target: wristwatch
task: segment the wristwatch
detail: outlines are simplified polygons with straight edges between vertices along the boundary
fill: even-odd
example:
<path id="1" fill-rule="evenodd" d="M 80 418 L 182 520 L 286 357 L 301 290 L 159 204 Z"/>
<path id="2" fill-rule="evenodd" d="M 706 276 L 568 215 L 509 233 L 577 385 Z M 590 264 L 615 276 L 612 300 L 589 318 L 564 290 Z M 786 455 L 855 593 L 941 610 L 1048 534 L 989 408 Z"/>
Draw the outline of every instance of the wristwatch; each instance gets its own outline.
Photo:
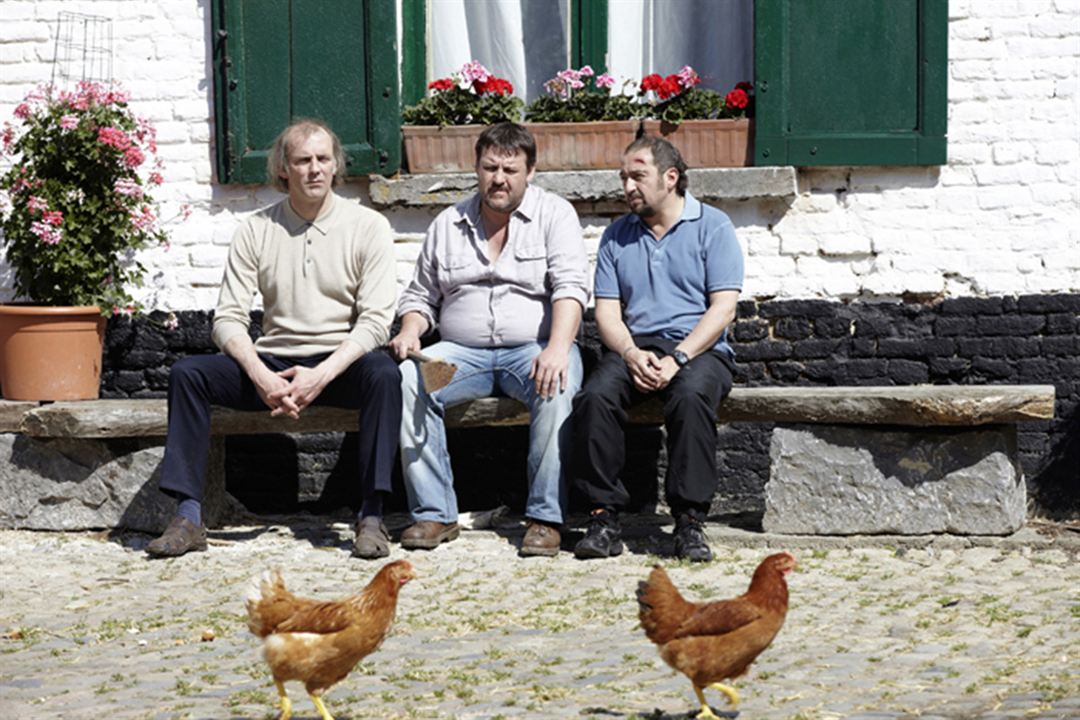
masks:
<path id="1" fill-rule="evenodd" d="M 685 352 L 676 349 L 670 354 L 676 363 L 680 368 L 684 367 L 689 361 L 690 359 Z"/>

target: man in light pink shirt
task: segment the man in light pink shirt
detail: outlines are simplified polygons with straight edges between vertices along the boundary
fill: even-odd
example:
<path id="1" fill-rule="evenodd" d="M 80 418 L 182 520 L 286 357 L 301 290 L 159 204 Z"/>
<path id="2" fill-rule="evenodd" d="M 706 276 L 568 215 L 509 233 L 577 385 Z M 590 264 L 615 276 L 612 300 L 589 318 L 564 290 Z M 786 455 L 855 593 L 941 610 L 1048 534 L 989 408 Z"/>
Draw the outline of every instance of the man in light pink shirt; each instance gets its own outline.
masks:
<path id="1" fill-rule="evenodd" d="M 400 359 L 421 346 L 420 338 L 437 327 L 441 341 L 423 350 L 427 355 L 455 363 L 459 367 L 449 385 L 430 394 L 424 387 L 415 362 L 402 365 L 403 420 L 400 441 L 405 484 L 414 524 L 402 534 L 403 547 L 429 549 L 458 537 L 457 506 L 443 420 L 445 408 L 480 397 L 504 394 L 526 403 L 531 413 L 528 467 L 529 493 L 525 509 L 528 524 L 521 555 L 556 555 L 560 547 L 566 484 L 562 465 L 569 443 L 572 399 L 582 383 L 581 357 L 574 341 L 588 297 L 587 264 L 578 215 L 567 201 L 528 183 L 535 173 L 536 149 L 534 138 L 521 125 L 505 123 L 487 128 L 476 143 L 478 194 L 442 212 L 429 228 L 413 278 L 397 305 L 402 329 L 390 342 L 391 351 Z"/>

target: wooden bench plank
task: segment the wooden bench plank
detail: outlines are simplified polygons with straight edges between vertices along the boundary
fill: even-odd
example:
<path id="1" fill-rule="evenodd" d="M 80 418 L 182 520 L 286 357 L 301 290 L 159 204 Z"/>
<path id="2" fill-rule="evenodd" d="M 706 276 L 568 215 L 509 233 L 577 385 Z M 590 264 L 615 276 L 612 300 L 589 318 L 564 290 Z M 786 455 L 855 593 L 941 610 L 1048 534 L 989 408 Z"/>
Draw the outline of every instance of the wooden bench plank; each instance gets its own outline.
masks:
<path id="1" fill-rule="evenodd" d="M 963 427 L 1053 418 L 1055 391 L 1052 385 L 1000 386 L 796 387 L 735 388 L 718 412 L 718 421 Z M 17 429 L 11 418 L 21 415 L 18 431 L 34 437 L 81 437 L 88 438 L 165 436 L 168 412 L 165 399 L 109 399 L 41 405 L 0 401 L 0 416 L 9 432 Z M 211 432 L 218 435 L 347 431 L 356 423 L 355 411 L 326 407 L 308 407 L 299 420 L 273 418 L 264 412 L 243 412 L 217 407 L 214 411 Z M 485 398 L 451 408 L 446 414 L 449 427 L 519 426 L 529 424 L 528 412 L 522 404 L 507 398 Z M 631 411 L 631 422 L 638 424 L 661 424 L 663 411 L 658 401 L 649 401 Z"/>

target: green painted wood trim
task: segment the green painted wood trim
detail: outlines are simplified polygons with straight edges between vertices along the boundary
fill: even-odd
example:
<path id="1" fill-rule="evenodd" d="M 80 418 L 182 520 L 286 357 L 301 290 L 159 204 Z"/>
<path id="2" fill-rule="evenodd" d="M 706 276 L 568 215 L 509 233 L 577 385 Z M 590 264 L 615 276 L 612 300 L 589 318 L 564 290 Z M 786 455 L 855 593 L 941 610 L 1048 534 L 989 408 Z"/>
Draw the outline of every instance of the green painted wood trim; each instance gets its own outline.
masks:
<path id="1" fill-rule="evenodd" d="M 921 70 L 920 127 L 923 140 L 920 149 L 918 164 L 946 164 L 948 50 L 948 0 L 920 0 L 920 56 Z"/>
<path id="2" fill-rule="evenodd" d="M 402 41 L 401 86 L 402 104 L 406 106 L 416 104 L 425 96 L 427 88 L 427 0 L 402 0 Z"/>
<path id="3" fill-rule="evenodd" d="M 367 50 L 368 95 L 365 104 L 368 120 L 369 135 L 373 149 L 372 165 L 351 167 L 350 174 L 363 174 L 373 172 L 389 176 L 398 171 L 401 165 L 402 144 L 401 129 L 401 111 L 397 54 L 396 8 L 394 3 L 383 0 L 365 0 L 365 30 Z"/>
<path id="4" fill-rule="evenodd" d="M 214 106 L 217 110 L 213 113 L 214 117 L 215 147 L 215 169 L 218 183 L 229 183 L 232 171 L 228 156 L 230 147 L 228 119 L 229 115 L 225 110 L 227 99 L 227 87 L 229 80 L 229 69 L 227 65 L 227 31 L 225 27 L 225 19 L 224 0 L 214 0 L 211 4 L 211 34 L 213 89 Z"/>
<path id="5" fill-rule="evenodd" d="M 785 132 L 787 125 L 785 95 L 786 44 L 784 40 L 784 29 L 787 24 L 787 4 L 781 0 L 754 0 L 754 66 L 755 116 L 754 165 L 788 165 Z"/>
<path id="6" fill-rule="evenodd" d="M 570 50 L 571 66 L 578 68 L 589 64 L 597 75 L 607 71 L 608 33 L 608 0 L 571 0 L 571 46 Z"/>

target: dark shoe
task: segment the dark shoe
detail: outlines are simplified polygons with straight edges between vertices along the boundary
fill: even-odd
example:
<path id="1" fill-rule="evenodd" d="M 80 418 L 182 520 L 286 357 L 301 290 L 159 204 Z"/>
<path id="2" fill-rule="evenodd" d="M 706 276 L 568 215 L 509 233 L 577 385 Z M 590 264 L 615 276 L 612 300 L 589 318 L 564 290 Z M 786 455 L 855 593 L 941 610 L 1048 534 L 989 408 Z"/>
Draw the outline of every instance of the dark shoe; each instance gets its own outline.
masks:
<path id="1" fill-rule="evenodd" d="M 575 557 L 579 559 L 587 559 L 613 557 L 622 553 L 624 548 L 621 538 L 621 530 L 614 514 L 604 510 L 593 512 L 589 518 L 585 537 L 576 544 L 574 550 Z"/>
<path id="2" fill-rule="evenodd" d="M 674 535 L 675 541 L 674 550 L 677 558 L 689 560 L 693 562 L 710 562 L 713 557 L 706 538 L 701 520 L 691 514 L 682 514 L 677 518 Z"/>
<path id="3" fill-rule="evenodd" d="M 375 559 L 389 556 L 389 534 L 380 517 L 370 516 L 362 519 L 355 525 L 355 538 L 351 556 L 364 559 Z"/>
<path id="4" fill-rule="evenodd" d="M 519 552 L 520 556 L 557 556 L 561 546 L 561 532 L 556 528 L 544 523 L 530 520 Z"/>
<path id="5" fill-rule="evenodd" d="M 162 535 L 148 544 L 146 550 L 149 555 L 155 557 L 175 557 L 194 551 L 205 551 L 207 547 L 207 534 L 204 526 L 196 526 L 185 518 L 177 516 L 170 523 Z"/>
<path id="6" fill-rule="evenodd" d="M 401 537 L 401 546 L 408 549 L 432 549 L 444 542 L 448 542 L 457 538 L 461 532 L 457 522 L 448 524 L 432 521 L 419 521 L 405 530 Z"/>

